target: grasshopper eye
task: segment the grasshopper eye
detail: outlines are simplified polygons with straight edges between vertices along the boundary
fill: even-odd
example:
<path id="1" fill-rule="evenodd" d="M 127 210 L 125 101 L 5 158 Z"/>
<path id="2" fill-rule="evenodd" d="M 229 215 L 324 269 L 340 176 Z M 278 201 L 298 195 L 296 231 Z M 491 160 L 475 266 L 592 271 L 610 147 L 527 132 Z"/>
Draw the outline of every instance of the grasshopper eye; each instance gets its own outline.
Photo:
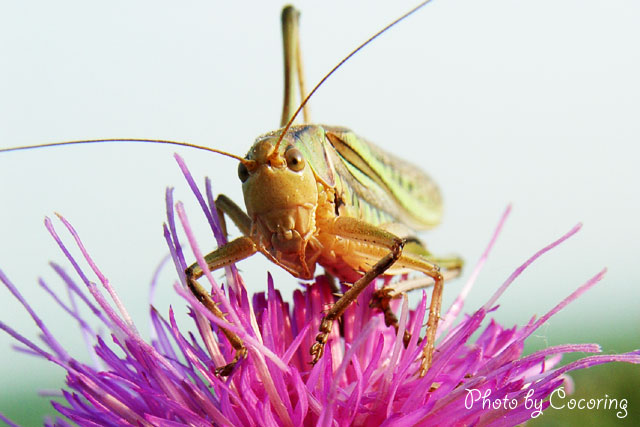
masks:
<path id="1" fill-rule="evenodd" d="M 245 164 L 243 163 L 239 163 L 238 168 L 238 176 L 240 180 L 244 183 L 249 177 L 249 172 Z"/>
<path id="2" fill-rule="evenodd" d="M 297 148 L 291 148 L 286 151 L 285 156 L 286 161 L 288 167 L 292 170 L 296 172 L 300 171 L 304 168 L 305 164 L 304 158 L 302 154 Z"/>

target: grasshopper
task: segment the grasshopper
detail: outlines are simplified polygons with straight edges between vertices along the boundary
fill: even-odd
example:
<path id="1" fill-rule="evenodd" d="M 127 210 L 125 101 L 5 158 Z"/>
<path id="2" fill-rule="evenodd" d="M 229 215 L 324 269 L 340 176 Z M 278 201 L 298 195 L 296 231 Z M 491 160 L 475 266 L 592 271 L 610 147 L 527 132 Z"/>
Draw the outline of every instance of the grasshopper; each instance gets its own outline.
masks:
<path id="1" fill-rule="evenodd" d="M 324 77 L 306 97 L 298 30 L 299 12 L 290 6 L 284 8 L 282 14 L 284 57 L 284 99 L 280 129 L 258 137 L 246 155 L 242 157 L 214 149 L 176 141 L 128 139 L 85 140 L 1 149 L 8 151 L 59 145 L 110 142 L 144 142 L 173 144 L 212 151 L 238 160 L 238 176 L 241 181 L 246 211 L 225 195 L 219 195 L 215 202 L 225 235 L 227 216 L 243 234 L 205 256 L 208 269 L 215 270 L 249 257 L 259 252 L 297 278 L 312 279 L 318 264 L 328 273 L 351 286 L 325 313 L 311 351 L 313 364 L 320 360 L 334 322 L 372 281 L 381 276 L 393 276 L 415 271 L 423 273 L 429 278 L 419 286 L 433 286 L 420 374 L 424 375 L 431 364 L 441 305 L 444 279 L 458 275 L 463 263 L 459 257 L 440 258 L 432 255 L 415 235 L 416 231 L 429 229 L 437 225 L 442 217 L 442 202 L 439 190 L 431 178 L 415 166 L 383 151 L 346 128 L 310 123 L 307 102 L 324 81 L 350 57 L 379 35 L 429 2 L 427 0 L 383 29 L 357 48 Z M 224 314 L 198 280 L 204 273 L 201 266 L 194 262 L 185 272 L 190 290 L 214 315 L 224 319 Z M 388 302 L 398 294 L 393 287 L 384 287 L 375 293 L 372 305 L 383 310 L 386 324 L 398 328 L 397 320 Z M 217 369 L 218 375 L 229 375 L 238 361 L 247 355 L 247 350 L 239 337 L 228 329 L 222 329 L 237 354 L 230 363 Z M 304 101 L 294 110 L 296 89 Z M 294 120 L 302 110 L 304 123 L 294 125 Z"/>
<path id="2" fill-rule="evenodd" d="M 345 128 L 310 124 L 305 99 L 295 112 L 293 97 L 297 80 L 301 98 L 305 96 L 298 30 L 298 12 L 289 5 L 282 12 L 285 72 L 285 88 L 281 129 L 259 136 L 238 166 L 238 176 L 242 184 L 246 212 L 225 195 L 219 195 L 215 203 L 226 231 L 225 215 L 232 220 L 243 235 L 206 255 L 205 260 L 210 270 L 215 270 L 260 252 L 274 263 L 300 279 L 313 279 L 316 266 L 321 265 L 329 274 L 353 285 L 326 311 L 310 353 L 314 364 L 322 357 L 333 323 L 374 279 L 383 275 L 398 275 L 412 270 L 424 273 L 432 279 L 434 288 L 429 310 L 426 343 L 420 373 L 426 372 L 432 361 L 436 329 L 440 314 L 444 277 L 439 267 L 448 269 L 451 277 L 463 266 L 459 257 L 439 258 L 432 255 L 414 235 L 414 230 L 425 230 L 437 225 L 442 215 L 441 195 L 434 181 L 418 168 L 378 148 Z M 196 280 L 203 275 L 202 267 L 195 263 L 185 271 L 191 291 L 217 316 L 224 315 Z M 392 287 L 377 290 L 373 303 L 384 311 L 387 324 L 397 327 L 397 320 L 389 307 L 389 299 L 395 294 Z M 237 352 L 234 361 L 218 371 L 227 375 L 238 360 L 247 353 L 236 334 L 224 331 Z M 294 118 L 303 108 L 304 124 L 292 125 Z"/>

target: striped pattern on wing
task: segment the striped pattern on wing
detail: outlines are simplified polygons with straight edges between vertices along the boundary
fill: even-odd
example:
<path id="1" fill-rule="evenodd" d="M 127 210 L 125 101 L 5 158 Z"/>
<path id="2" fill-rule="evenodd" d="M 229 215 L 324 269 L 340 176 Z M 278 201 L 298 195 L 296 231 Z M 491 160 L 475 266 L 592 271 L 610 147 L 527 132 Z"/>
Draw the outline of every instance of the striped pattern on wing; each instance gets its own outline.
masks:
<path id="1" fill-rule="evenodd" d="M 327 148 L 335 169 L 336 190 L 342 191 L 345 205 L 350 205 L 359 218 L 374 224 L 399 221 L 416 230 L 428 229 L 438 224 L 442 215 L 442 202 L 439 189 L 431 178 L 417 167 L 386 152 L 357 136 L 348 129 L 324 126 L 327 139 L 331 146 Z"/>

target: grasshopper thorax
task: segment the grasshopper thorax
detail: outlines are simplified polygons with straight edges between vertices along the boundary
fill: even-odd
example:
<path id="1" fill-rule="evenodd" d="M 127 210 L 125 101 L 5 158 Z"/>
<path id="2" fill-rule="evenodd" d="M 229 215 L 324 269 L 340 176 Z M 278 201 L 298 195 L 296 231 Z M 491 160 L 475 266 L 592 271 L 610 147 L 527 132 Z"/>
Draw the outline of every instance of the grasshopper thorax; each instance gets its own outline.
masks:
<path id="1" fill-rule="evenodd" d="M 258 233 L 259 240 L 267 248 L 285 254 L 303 254 L 310 238 L 315 231 L 315 213 L 318 196 L 317 184 L 314 173 L 303 155 L 294 145 L 294 136 L 290 133 L 284 137 L 281 143 L 277 144 L 279 133 L 271 133 L 257 138 L 245 159 L 252 161 L 248 166 L 242 162 L 239 166 L 238 172 L 241 180 L 247 213 L 252 221 L 252 233 Z"/>

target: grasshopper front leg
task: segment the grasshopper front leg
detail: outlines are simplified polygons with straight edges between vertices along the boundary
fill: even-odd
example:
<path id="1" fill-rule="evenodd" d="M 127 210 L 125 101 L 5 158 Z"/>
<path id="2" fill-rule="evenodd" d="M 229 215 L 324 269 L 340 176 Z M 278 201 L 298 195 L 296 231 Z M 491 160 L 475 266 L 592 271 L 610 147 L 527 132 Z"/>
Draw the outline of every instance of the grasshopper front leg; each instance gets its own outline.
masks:
<path id="1" fill-rule="evenodd" d="M 218 214 L 218 218 L 223 233 L 226 239 L 228 236 L 226 224 L 225 215 L 229 216 L 244 236 L 248 236 L 250 233 L 252 221 L 246 213 L 230 198 L 223 194 L 219 194 L 215 201 L 215 206 Z"/>
<path id="2" fill-rule="evenodd" d="M 246 258 L 254 254 L 257 250 L 255 243 L 248 237 L 244 236 L 231 241 L 205 256 L 205 261 L 208 267 L 212 271 L 223 267 Z M 199 264 L 195 263 L 185 270 L 188 287 L 194 295 L 212 314 L 221 319 L 225 320 L 225 314 L 219 309 L 218 304 L 214 302 L 210 295 L 197 281 L 204 273 Z M 248 234 L 251 222 L 248 216 L 230 199 L 223 195 L 219 195 L 215 204 L 218 211 L 223 232 L 226 237 L 226 224 L 224 220 L 224 214 L 228 215 L 244 234 Z M 247 354 L 247 350 L 239 337 L 234 333 L 222 327 L 222 331 L 236 352 L 233 361 L 226 365 L 216 369 L 216 374 L 223 376 L 228 376 L 237 362 Z"/>

